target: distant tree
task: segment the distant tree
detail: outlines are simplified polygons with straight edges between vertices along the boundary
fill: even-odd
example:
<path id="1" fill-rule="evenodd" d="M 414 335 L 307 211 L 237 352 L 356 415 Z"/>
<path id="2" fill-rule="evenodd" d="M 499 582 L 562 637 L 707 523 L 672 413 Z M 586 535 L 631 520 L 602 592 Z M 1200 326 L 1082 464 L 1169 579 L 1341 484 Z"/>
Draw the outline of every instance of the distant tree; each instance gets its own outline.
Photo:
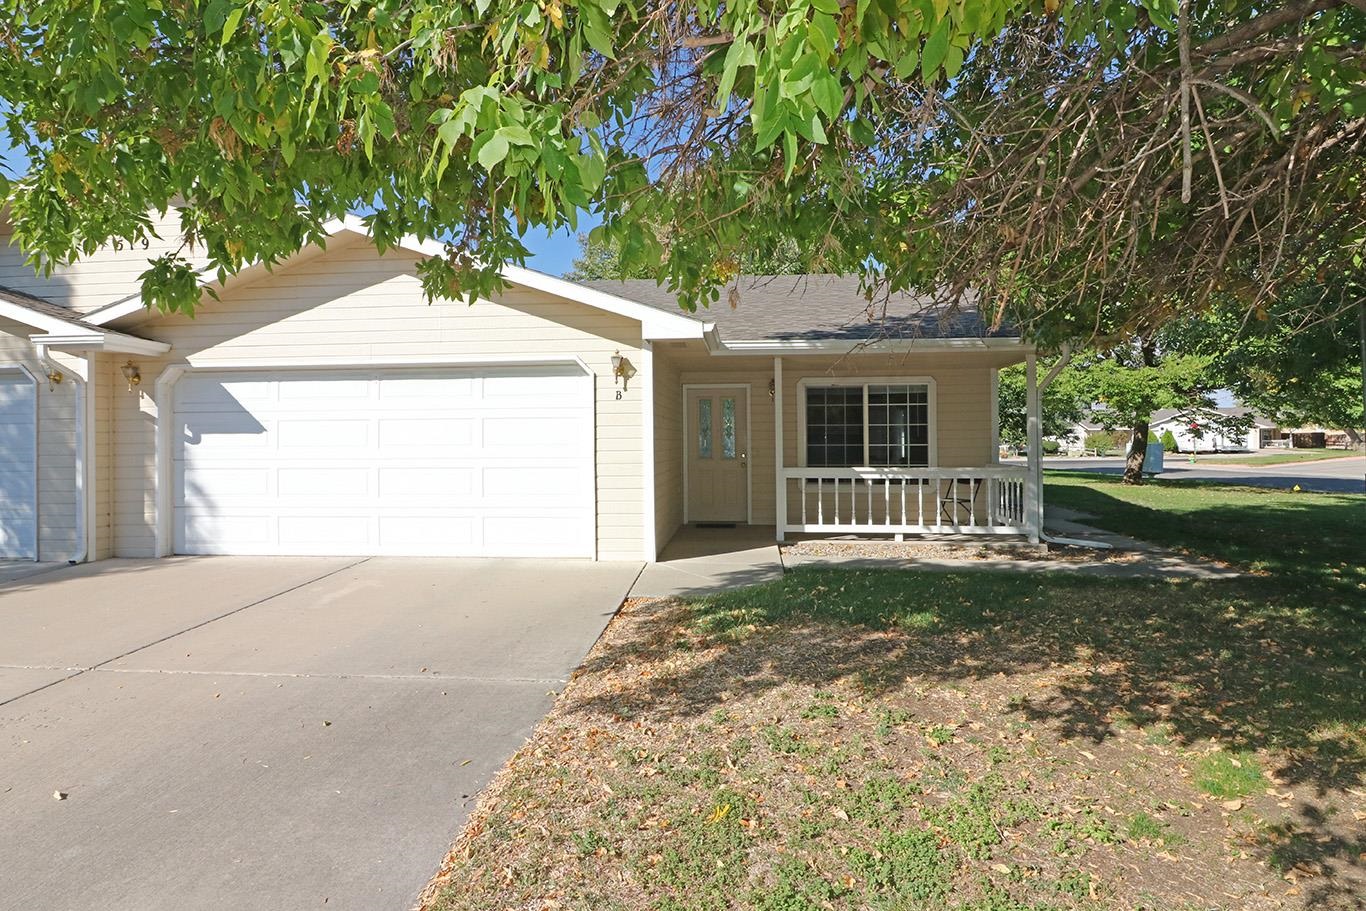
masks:
<path id="1" fill-rule="evenodd" d="M 624 253 L 622 244 L 587 234 L 578 234 L 580 251 L 566 277 L 573 280 L 615 279 L 619 280 L 655 277 L 658 266 L 642 262 Z M 798 274 L 806 272 L 810 267 L 809 258 L 805 256 L 796 241 L 786 238 L 779 241 L 774 248 L 766 250 L 749 250 L 741 254 L 731 270 L 734 274 L 755 275 Z M 668 243 L 661 236 L 661 245 L 667 249 Z M 659 238 L 664 232 L 656 230 L 654 234 Z"/>
<path id="2" fill-rule="evenodd" d="M 1092 402 L 1077 385 L 1075 371 L 1063 369 L 1045 391 L 1041 399 L 1041 414 L 1042 436 L 1056 438 L 1067 436 Z M 1001 442 L 1015 448 L 1027 443 L 1026 374 L 1023 364 L 1001 369 L 999 374 L 998 393 Z"/>
<path id="3" fill-rule="evenodd" d="M 1257 319 L 1246 319 L 1227 310 L 1218 310 L 1173 327 L 1169 333 L 1183 337 L 1183 347 L 1209 357 L 1211 373 L 1244 404 L 1290 425 L 1315 424 L 1345 431 L 1359 445 L 1366 430 L 1363 397 L 1361 330 L 1357 305 L 1352 305 L 1352 298 L 1366 300 L 1366 288 L 1342 288 L 1343 303 L 1332 316 L 1323 317 L 1319 303 L 1326 294 L 1321 288 L 1305 289 L 1273 305 Z"/>
<path id="4" fill-rule="evenodd" d="M 1127 430 L 1130 434 L 1123 482 L 1130 484 L 1142 483 L 1150 416 L 1160 408 L 1207 409 L 1213 406 L 1213 391 L 1219 386 L 1207 357 L 1182 353 L 1169 346 L 1170 340 L 1149 336 L 1114 348 L 1107 353 L 1087 356 L 1076 367 L 1077 387 L 1105 407 L 1094 412 L 1093 418 L 1107 430 Z M 1246 420 L 1212 412 L 1206 424 L 1231 433 L 1245 426 Z"/>
<path id="5" fill-rule="evenodd" d="M 1174 434 L 1170 429 L 1166 429 L 1161 436 L 1160 441 L 1165 452 L 1172 453 L 1178 452 L 1178 444 Z"/>

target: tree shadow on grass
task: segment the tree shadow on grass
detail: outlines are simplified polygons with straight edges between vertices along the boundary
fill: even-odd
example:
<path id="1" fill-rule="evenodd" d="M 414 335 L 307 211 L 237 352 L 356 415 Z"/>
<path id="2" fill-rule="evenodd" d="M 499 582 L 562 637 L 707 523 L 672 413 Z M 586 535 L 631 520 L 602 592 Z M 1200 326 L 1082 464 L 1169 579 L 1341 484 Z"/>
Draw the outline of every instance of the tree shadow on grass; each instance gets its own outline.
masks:
<path id="1" fill-rule="evenodd" d="M 937 574 L 890 570 L 803 569 L 771 583 L 677 604 L 642 605 L 628 633 L 604 644 L 584 669 L 591 674 L 654 661 L 652 675 L 570 705 L 569 711 L 644 719 L 684 720 L 701 716 L 734 698 L 755 697 L 790 683 L 819 687 L 845 681 L 876 697 L 895 693 L 911 678 L 918 684 L 966 687 L 989 678 L 1019 679 L 1016 690 L 1031 694 L 1016 706 L 1022 720 L 1045 726 L 1059 738 L 1100 743 L 1118 735 L 1120 724 L 1161 728 L 1178 747 L 1214 743 L 1229 751 L 1267 751 L 1273 782 L 1315 795 L 1295 810 L 1292 835 L 1260 846 L 1272 862 L 1291 845 L 1324 870 L 1312 888 L 1360 891 L 1362 866 L 1345 820 L 1329 821 L 1332 802 L 1366 783 L 1366 687 L 1360 674 L 1364 652 L 1359 625 L 1342 622 L 1349 605 L 1328 595 L 1312 609 L 1268 597 L 1267 581 L 1256 577 L 1217 582 L 1098 579 L 1063 572 L 1032 577 L 989 573 Z M 1044 689 L 1028 685 L 1045 671 L 1053 682 Z"/>
<path id="2" fill-rule="evenodd" d="M 1331 607 L 1334 597 L 1341 598 L 1350 618 L 1361 622 L 1366 609 L 1361 588 L 1366 584 L 1366 547 L 1360 531 L 1366 524 L 1366 495 L 1295 493 L 1279 490 L 1229 488 L 1216 482 L 1154 482 L 1116 496 L 1116 480 L 1076 475 L 1051 479 L 1046 496 L 1047 502 L 1091 515 L 1085 522 L 1151 542 L 1266 571 L 1279 597 L 1326 600 Z"/>

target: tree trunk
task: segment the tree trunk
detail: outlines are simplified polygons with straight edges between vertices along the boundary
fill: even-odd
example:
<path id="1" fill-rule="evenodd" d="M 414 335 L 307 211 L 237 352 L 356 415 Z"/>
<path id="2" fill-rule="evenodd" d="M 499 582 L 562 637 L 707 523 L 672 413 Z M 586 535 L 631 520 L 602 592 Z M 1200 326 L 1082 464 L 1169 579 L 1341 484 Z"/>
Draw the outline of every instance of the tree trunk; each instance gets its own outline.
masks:
<path id="1" fill-rule="evenodd" d="M 1143 484 L 1143 469 L 1145 464 L 1147 441 L 1151 429 L 1147 417 L 1135 421 L 1132 431 L 1132 436 L 1126 458 L 1123 480 L 1124 484 Z"/>
<path id="2" fill-rule="evenodd" d="M 1150 415 L 1144 414 L 1136 417 L 1132 429 L 1132 434 L 1127 454 L 1123 480 L 1125 484 L 1142 484 L 1147 442 L 1150 430 Z M 1155 340 L 1151 337 L 1139 339 L 1139 348 L 1142 364 L 1147 367 L 1157 366 L 1157 350 Z"/>
<path id="3" fill-rule="evenodd" d="M 1360 300 L 1358 304 L 1359 328 L 1359 333 L 1361 352 L 1362 391 L 1363 403 L 1363 423 L 1366 424 L 1366 300 Z M 1363 490 L 1366 490 L 1366 475 L 1363 475 Z"/>

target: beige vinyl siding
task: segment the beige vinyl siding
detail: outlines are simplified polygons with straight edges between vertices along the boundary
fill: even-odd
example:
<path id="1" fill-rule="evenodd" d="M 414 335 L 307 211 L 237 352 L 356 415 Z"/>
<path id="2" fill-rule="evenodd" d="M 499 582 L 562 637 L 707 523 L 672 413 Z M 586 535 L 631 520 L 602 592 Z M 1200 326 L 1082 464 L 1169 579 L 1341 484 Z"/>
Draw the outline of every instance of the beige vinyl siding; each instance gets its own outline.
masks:
<path id="1" fill-rule="evenodd" d="M 206 301 L 197 316 L 159 316 L 141 324 L 136 332 L 171 343 L 174 349 L 162 359 L 139 359 L 143 382 L 138 394 L 114 390 L 114 549 L 119 556 L 145 556 L 155 550 L 155 405 L 150 394 L 164 365 L 177 362 L 205 368 L 248 361 L 266 366 L 273 362 L 342 367 L 405 358 L 519 359 L 580 358 L 595 376 L 597 541 L 599 559 L 640 559 L 643 485 L 640 400 L 633 386 L 618 400 L 609 360 L 615 351 L 640 364 L 640 323 L 539 292 L 510 287 L 494 302 L 425 301 L 415 273 L 417 256 L 396 251 L 381 258 L 367 242 L 331 245 L 328 252 L 222 294 L 220 301 Z"/>
<path id="2" fill-rule="evenodd" d="M 12 241 L 12 226 L 0 220 L 0 285 L 45 298 L 55 303 L 83 312 L 138 294 L 140 290 L 139 276 L 149 268 L 149 259 L 182 248 L 179 215 L 173 210 L 165 214 L 152 213 L 151 218 L 157 237 L 150 239 L 146 246 L 115 248 L 111 246 L 104 247 L 72 264 L 56 267 L 48 277 L 38 273 L 26 260 L 26 253 Z M 186 249 L 182 254 L 198 267 L 205 261 L 203 256 Z"/>
<path id="3" fill-rule="evenodd" d="M 114 555 L 112 528 L 113 486 L 113 394 L 127 388 L 117 367 L 119 363 L 112 354 L 97 355 L 91 367 L 92 381 L 90 391 L 95 403 L 95 427 L 93 447 L 94 461 L 94 500 L 92 521 L 95 527 L 95 544 L 90 559 L 106 559 Z"/>
<path id="4" fill-rule="evenodd" d="M 45 377 L 50 368 L 38 359 L 36 350 L 27 337 L 35 331 L 26 325 L 0 319 L 0 363 L 23 365 L 39 378 L 37 385 L 38 522 L 37 527 L 38 557 L 44 561 L 66 561 L 78 555 L 79 496 L 76 482 L 77 404 L 77 382 L 70 378 L 50 389 Z"/>
<path id="5" fill-rule="evenodd" d="M 666 343 L 654 343 L 654 445 L 656 556 L 666 546 L 683 522 L 683 503 L 682 398 L 680 372 L 675 362 L 667 355 Z"/>
<path id="6" fill-rule="evenodd" d="M 964 350 L 960 352 L 916 354 L 861 354 L 838 357 L 814 356 L 783 357 L 784 399 L 784 464 L 794 468 L 803 460 L 799 448 L 800 382 L 805 378 L 809 386 L 834 377 L 932 377 L 935 382 L 937 463 L 940 467 L 977 467 L 993 463 L 995 453 L 992 423 L 991 376 L 993 369 L 1023 360 L 1023 351 Z M 687 350 L 671 354 L 656 351 L 656 367 L 677 368 L 679 379 L 672 396 L 681 406 L 683 385 L 731 383 L 750 386 L 751 479 L 754 525 L 764 525 L 776 522 L 775 488 L 774 402 L 767 393 L 773 374 L 773 357 L 712 357 L 695 344 Z M 663 373 L 657 377 L 657 403 L 669 397 Z M 676 446 L 682 451 L 682 427 L 675 431 Z"/>

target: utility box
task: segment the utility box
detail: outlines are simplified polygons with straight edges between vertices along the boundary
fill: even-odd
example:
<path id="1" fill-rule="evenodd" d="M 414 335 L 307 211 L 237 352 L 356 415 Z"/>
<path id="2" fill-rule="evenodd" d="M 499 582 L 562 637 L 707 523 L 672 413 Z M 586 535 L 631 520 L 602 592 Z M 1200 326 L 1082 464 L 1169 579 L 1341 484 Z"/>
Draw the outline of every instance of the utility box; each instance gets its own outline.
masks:
<path id="1" fill-rule="evenodd" d="M 1164 449 L 1161 442 L 1147 442 L 1144 466 L 1145 473 L 1154 475 L 1163 472 Z"/>

